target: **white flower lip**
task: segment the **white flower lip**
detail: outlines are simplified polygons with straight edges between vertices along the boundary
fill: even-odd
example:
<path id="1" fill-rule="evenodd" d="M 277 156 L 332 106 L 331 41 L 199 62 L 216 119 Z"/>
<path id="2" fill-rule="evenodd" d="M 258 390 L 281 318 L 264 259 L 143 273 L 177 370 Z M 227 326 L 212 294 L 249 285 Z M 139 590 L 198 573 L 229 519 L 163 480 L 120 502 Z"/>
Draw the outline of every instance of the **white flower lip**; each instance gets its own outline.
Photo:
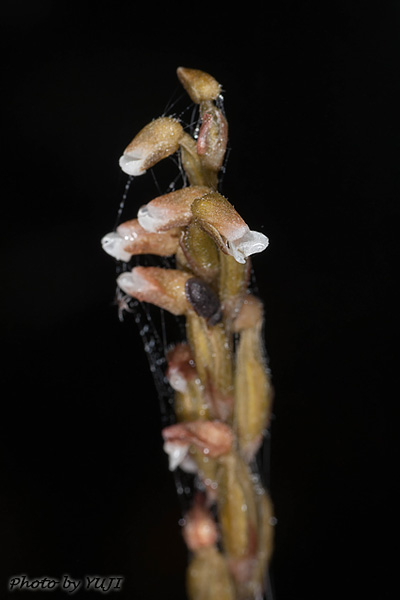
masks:
<path id="1" fill-rule="evenodd" d="M 168 441 L 164 443 L 163 449 L 168 456 L 169 464 L 169 470 L 172 471 L 179 467 L 183 470 L 188 473 L 193 473 L 197 472 L 197 467 L 193 460 L 188 455 L 189 445 L 187 444 L 177 443 Z"/>
<path id="2" fill-rule="evenodd" d="M 134 176 L 139 176 L 145 173 L 147 171 L 144 167 L 145 159 L 146 157 L 136 155 L 128 153 L 124 153 L 119 160 L 119 165 L 123 172 L 129 175 Z"/>
<path id="3" fill-rule="evenodd" d="M 124 250 L 124 246 L 127 242 L 116 232 L 110 232 L 104 236 L 101 240 L 102 247 L 105 252 L 118 260 L 121 260 L 125 262 L 129 261 L 132 255 Z"/>
<path id="4" fill-rule="evenodd" d="M 135 296 L 134 295 L 141 292 L 149 287 L 149 282 L 134 270 L 130 272 L 125 272 L 119 275 L 117 279 L 117 284 L 126 294 Z"/>
<path id="5" fill-rule="evenodd" d="M 153 233 L 158 232 L 159 228 L 164 224 L 164 219 L 165 211 L 156 207 L 152 207 L 148 205 L 143 205 L 139 210 L 137 214 L 138 219 L 140 226 L 148 232 Z"/>
<path id="6" fill-rule="evenodd" d="M 231 254 L 236 261 L 243 264 L 246 262 L 246 258 L 252 254 L 259 253 L 265 250 L 269 244 L 269 239 L 262 233 L 255 231 L 247 230 L 240 238 L 232 240 L 228 240 L 229 244 L 228 249 L 228 253 Z"/>

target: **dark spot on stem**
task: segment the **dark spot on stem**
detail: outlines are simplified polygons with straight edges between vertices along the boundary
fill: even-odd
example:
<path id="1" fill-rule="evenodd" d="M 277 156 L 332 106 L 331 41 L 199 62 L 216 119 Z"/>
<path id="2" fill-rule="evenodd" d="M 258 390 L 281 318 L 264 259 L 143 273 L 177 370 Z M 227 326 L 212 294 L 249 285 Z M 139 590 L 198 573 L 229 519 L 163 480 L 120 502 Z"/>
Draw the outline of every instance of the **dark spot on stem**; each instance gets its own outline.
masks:
<path id="1" fill-rule="evenodd" d="M 209 325 L 215 325 L 221 320 L 222 316 L 221 304 L 217 295 L 207 283 L 200 278 L 193 277 L 187 280 L 185 290 L 187 298 L 197 315 L 206 319 Z"/>

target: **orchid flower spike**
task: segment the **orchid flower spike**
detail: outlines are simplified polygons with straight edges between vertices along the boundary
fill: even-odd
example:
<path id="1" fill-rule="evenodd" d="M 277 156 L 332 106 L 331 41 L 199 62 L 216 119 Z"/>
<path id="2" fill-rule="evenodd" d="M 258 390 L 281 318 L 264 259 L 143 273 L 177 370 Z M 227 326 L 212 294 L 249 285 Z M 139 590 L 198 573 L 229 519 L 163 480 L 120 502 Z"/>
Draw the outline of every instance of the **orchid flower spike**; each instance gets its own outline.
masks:
<path id="1" fill-rule="evenodd" d="M 179 141 L 183 134 L 183 129 L 179 121 L 171 117 L 161 117 L 152 121 L 143 128 L 134 138 L 126 148 L 120 158 L 119 163 L 122 170 L 127 174 L 133 176 L 138 176 L 143 174 L 158 162 L 163 159 L 175 153 L 179 147 Z"/>

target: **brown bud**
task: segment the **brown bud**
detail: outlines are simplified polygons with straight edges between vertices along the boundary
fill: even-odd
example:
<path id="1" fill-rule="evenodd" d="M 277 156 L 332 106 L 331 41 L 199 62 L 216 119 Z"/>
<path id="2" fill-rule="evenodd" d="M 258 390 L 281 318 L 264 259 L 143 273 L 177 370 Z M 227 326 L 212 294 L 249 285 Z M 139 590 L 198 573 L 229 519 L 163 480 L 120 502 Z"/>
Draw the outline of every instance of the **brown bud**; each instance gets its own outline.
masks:
<path id="1" fill-rule="evenodd" d="M 197 154 L 201 157 L 201 161 L 203 166 L 214 171 L 218 171 L 221 169 L 225 155 L 228 137 L 228 124 L 222 112 L 213 105 L 202 115 L 202 121 L 197 141 Z"/>
<path id="2" fill-rule="evenodd" d="M 213 326 L 208 326 L 205 320 L 193 311 L 188 311 L 186 318 L 186 328 L 188 341 L 192 350 L 197 371 L 204 387 L 208 394 L 211 412 L 214 418 L 225 421 L 229 419 L 232 411 L 233 401 L 233 374 L 232 353 L 223 322 L 221 322 Z"/>
<path id="3" fill-rule="evenodd" d="M 179 343 L 169 350 L 166 356 L 168 367 L 166 373 L 166 375 L 174 390 L 182 392 L 186 390 L 188 382 L 198 377 L 189 345 L 186 343 Z"/>
<path id="4" fill-rule="evenodd" d="M 261 302 L 250 294 L 245 301 L 237 318 L 234 323 L 234 331 L 240 331 L 240 336 L 236 352 L 234 426 L 241 452 L 246 461 L 250 462 L 258 450 L 262 442 L 264 434 L 269 424 L 273 399 L 273 391 L 270 381 L 264 354 L 264 348 L 262 336 L 263 310 Z"/>
<path id="5" fill-rule="evenodd" d="M 207 101 L 215 100 L 220 95 L 221 87 L 214 77 L 203 71 L 196 69 L 182 67 L 177 68 L 177 75 L 179 80 L 193 102 L 197 104 Z"/>
<path id="6" fill-rule="evenodd" d="M 218 474 L 218 513 L 221 525 L 224 548 L 230 559 L 247 559 L 255 556 L 257 549 L 257 514 L 254 487 L 251 480 L 251 474 L 248 467 L 236 453 L 232 452 L 220 458 Z"/>
<path id="7" fill-rule="evenodd" d="M 251 294 L 247 294 L 244 299 L 239 312 L 233 324 L 233 331 L 238 333 L 245 329 L 261 327 L 263 320 L 263 304 L 258 298 Z"/>
<path id="8" fill-rule="evenodd" d="M 185 343 L 179 343 L 168 352 L 166 357 L 168 364 L 166 376 L 171 386 L 175 391 L 174 398 L 174 409 L 178 421 L 193 421 L 201 418 L 206 419 L 210 418 L 207 396 L 197 373 L 189 346 Z"/>

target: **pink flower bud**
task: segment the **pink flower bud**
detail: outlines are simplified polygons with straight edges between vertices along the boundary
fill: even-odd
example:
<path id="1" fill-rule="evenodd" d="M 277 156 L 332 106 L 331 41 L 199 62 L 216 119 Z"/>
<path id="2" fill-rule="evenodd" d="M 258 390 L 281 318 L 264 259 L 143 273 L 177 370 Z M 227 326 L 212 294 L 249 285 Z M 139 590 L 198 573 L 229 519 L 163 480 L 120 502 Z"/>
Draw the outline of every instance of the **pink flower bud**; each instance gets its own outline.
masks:
<path id="1" fill-rule="evenodd" d="M 189 345 L 186 343 L 181 343 L 176 345 L 173 349 L 168 352 L 167 357 L 168 367 L 166 372 L 166 376 L 172 388 L 177 391 L 182 392 L 186 392 L 188 383 L 198 377 Z"/>
<path id="2" fill-rule="evenodd" d="M 190 510 L 186 513 L 184 518 L 183 535 L 186 544 L 189 549 L 194 552 L 202 548 L 212 546 L 216 544 L 218 540 L 218 532 L 216 523 L 205 503 L 205 497 L 200 494 L 196 494 L 193 505 Z"/>
<path id="3" fill-rule="evenodd" d="M 226 119 L 220 110 L 213 106 L 202 115 L 202 122 L 197 141 L 197 153 L 201 158 L 203 166 L 217 172 L 221 169 L 225 155 L 228 137 L 228 127 Z"/>

